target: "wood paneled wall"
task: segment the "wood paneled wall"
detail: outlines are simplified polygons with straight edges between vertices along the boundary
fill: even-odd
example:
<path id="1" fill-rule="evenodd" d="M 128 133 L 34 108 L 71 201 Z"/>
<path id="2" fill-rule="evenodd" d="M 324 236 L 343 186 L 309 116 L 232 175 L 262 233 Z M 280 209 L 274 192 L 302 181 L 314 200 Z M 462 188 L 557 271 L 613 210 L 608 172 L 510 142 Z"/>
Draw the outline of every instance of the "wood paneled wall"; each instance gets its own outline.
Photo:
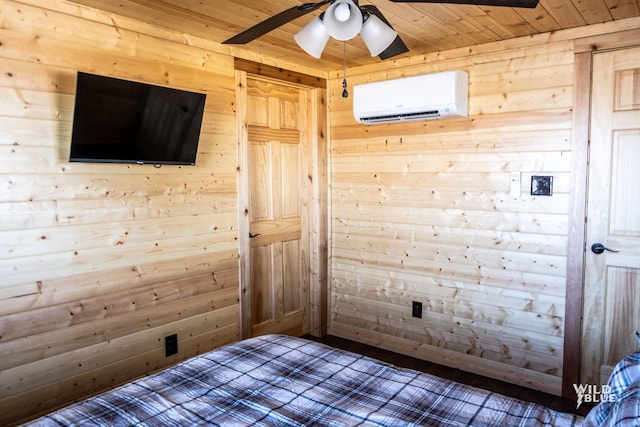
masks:
<path id="1" fill-rule="evenodd" d="M 186 36 L 59 1 L 0 1 L 0 194 L 0 426 L 28 417 L 239 338 L 237 170 L 234 65 L 233 58 L 195 45 Z M 196 167 L 68 163 L 76 74 L 78 70 L 207 93 L 206 108 Z M 179 354 L 165 358 L 164 336 L 178 334 Z"/>
<path id="2" fill-rule="evenodd" d="M 560 394 L 562 374 L 570 188 L 572 167 L 571 135 L 574 56 L 572 41 L 543 42 L 518 40 L 510 44 L 489 45 L 477 50 L 451 51 L 398 64 L 348 70 L 348 86 L 391 78 L 459 69 L 469 72 L 469 117 L 367 126 L 355 125 L 352 112 L 352 98 L 342 99 L 342 77 L 337 72 L 331 82 L 332 277 L 331 281 L 331 333 L 553 393 Z M 553 196 L 530 196 L 531 175 L 553 176 Z M 510 172 L 522 173 L 521 196 L 510 196 Z M 423 302 L 423 318 L 412 318 L 412 301 Z"/>
<path id="3" fill-rule="evenodd" d="M 233 58 L 206 41 L 58 0 L 0 0 L 0 150 L 4 161 L 0 165 L 0 425 L 31 416 L 239 338 L 237 160 Z M 332 73 L 330 104 L 331 116 L 331 333 L 555 393 L 559 392 L 562 373 L 568 235 L 572 212 L 572 114 L 574 54 L 570 35 L 535 37 L 383 63 L 349 70 L 349 85 L 458 68 L 470 74 L 470 118 L 371 126 L 356 125 L 351 115 L 351 98 L 343 99 L 340 72 Z M 67 163 L 76 75 L 78 70 L 205 92 L 208 96 L 196 167 L 87 164 Z M 529 196 L 528 185 L 533 174 L 554 176 L 552 197 Z M 509 196 L 510 171 L 522 171 L 522 195 Z M 178 333 L 179 355 L 165 358 L 164 337 Z M 423 319 L 411 318 L 411 301 L 423 302 Z M 572 31 L 576 38 L 592 35 L 590 27 Z"/>

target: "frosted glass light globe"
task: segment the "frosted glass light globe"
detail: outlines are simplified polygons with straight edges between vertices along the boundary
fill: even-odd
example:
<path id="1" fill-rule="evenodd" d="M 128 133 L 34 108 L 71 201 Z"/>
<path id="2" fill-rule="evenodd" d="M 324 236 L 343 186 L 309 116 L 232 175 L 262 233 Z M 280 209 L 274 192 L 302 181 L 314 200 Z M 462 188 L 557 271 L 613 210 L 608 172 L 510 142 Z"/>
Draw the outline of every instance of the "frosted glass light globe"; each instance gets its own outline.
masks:
<path id="1" fill-rule="evenodd" d="M 341 3 L 336 6 L 334 13 L 335 18 L 340 22 L 344 22 L 348 21 L 351 15 L 350 7 L 348 3 Z"/>
<path id="2" fill-rule="evenodd" d="M 361 11 L 352 0 L 334 0 L 335 2 L 326 10 L 323 22 L 325 27 L 329 35 L 336 40 L 343 41 L 349 40 L 358 35 L 363 25 L 363 16 Z"/>

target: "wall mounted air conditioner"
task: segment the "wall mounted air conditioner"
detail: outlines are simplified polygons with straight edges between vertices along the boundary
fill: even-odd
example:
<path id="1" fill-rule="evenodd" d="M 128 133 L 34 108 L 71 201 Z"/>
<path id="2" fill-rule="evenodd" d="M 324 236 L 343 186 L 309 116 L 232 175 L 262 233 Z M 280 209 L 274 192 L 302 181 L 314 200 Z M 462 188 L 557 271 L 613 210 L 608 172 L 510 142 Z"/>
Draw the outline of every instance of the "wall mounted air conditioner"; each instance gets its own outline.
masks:
<path id="1" fill-rule="evenodd" d="M 457 70 L 357 85 L 353 89 L 353 109 L 355 118 L 359 123 L 370 124 L 411 120 L 432 119 L 453 116 L 468 117 L 468 74 L 464 71 Z"/>

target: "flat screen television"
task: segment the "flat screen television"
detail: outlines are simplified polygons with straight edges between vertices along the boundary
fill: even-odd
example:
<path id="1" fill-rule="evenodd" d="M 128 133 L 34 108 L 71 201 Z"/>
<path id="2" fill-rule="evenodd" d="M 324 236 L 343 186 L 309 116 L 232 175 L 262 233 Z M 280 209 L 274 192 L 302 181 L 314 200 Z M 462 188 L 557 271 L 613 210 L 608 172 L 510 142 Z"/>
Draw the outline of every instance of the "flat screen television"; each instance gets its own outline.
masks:
<path id="1" fill-rule="evenodd" d="M 78 71 L 69 162 L 82 162 L 195 165 L 206 96 L 204 94 L 81 72 Z"/>

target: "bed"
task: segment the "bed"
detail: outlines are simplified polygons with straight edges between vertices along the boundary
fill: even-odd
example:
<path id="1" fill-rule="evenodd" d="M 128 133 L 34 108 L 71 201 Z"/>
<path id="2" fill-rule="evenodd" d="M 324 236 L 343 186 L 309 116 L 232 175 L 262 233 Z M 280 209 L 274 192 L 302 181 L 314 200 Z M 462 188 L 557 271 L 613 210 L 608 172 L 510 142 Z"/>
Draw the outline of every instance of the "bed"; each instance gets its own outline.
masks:
<path id="1" fill-rule="evenodd" d="M 399 368 L 377 360 L 308 340 L 281 335 L 267 335 L 249 339 L 225 346 L 47 415 L 31 422 L 29 426 L 188 426 L 207 425 L 220 426 L 245 425 L 268 426 L 397 426 L 432 425 L 456 426 L 580 426 L 584 419 L 577 415 L 558 412 L 536 404 L 518 400 L 409 369 Z"/>
<path id="2" fill-rule="evenodd" d="M 606 387 L 598 398 L 599 402 L 587 415 L 583 427 L 635 427 L 640 426 L 640 351 L 637 351 L 628 355 L 617 363 L 610 376 Z M 640 350 L 640 334 L 636 332 L 637 345 Z"/>

